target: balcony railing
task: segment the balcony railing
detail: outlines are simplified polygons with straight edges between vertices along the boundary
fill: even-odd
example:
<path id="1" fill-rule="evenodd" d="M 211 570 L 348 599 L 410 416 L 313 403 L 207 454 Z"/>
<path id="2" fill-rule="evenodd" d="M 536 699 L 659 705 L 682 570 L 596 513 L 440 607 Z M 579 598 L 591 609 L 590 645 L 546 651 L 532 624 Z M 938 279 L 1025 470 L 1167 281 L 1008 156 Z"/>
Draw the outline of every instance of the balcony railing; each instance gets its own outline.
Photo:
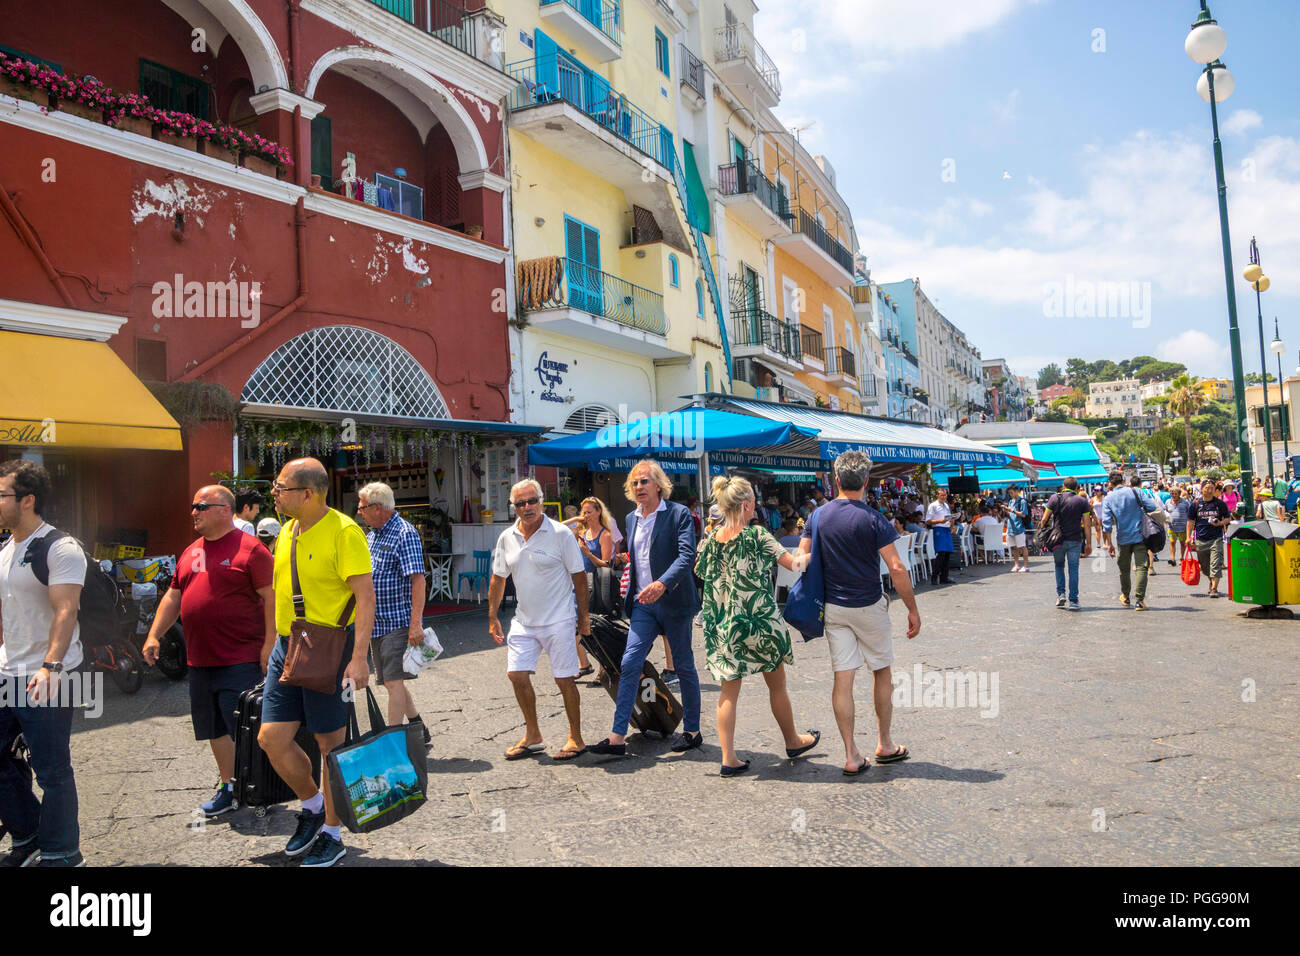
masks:
<path id="1" fill-rule="evenodd" d="M 822 360 L 824 351 L 823 344 L 823 333 L 811 327 L 800 325 L 802 355 L 818 360 Z"/>
<path id="2" fill-rule="evenodd" d="M 849 294 L 854 304 L 859 305 L 870 305 L 871 301 L 870 291 L 870 287 L 866 285 L 853 285 L 849 287 Z"/>
<path id="3" fill-rule="evenodd" d="M 518 263 L 520 309 L 526 313 L 568 307 L 603 317 L 638 330 L 662 336 L 667 334 L 668 324 L 662 295 L 572 259 L 556 257 Z"/>
<path id="4" fill-rule="evenodd" d="M 916 355 L 911 350 L 906 343 L 902 342 L 900 338 L 898 345 L 899 350 L 903 353 L 904 357 L 913 365 L 919 365 Z"/>
<path id="5" fill-rule="evenodd" d="M 557 3 L 563 3 L 572 8 L 613 42 L 621 46 L 621 15 L 620 4 L 615 0 L 540 0 L 540 5 L 544 7 Z"/>
<path id="6" fill-rule="evenodd" d="M 876 397 L 878 393 L 877 378 L 873 375 L 865 375 L 861 380 L 859 384 L 859 393 L 863 398 L 872 397 Z"/>
<path id="7" fill-rule="evenodd" d="M 371 3 L 473 57 L 477 57 L 474 29 L 463 6 L 443 0 L 367 0 Z"/>
<path id="8" fill-rule="evenodd" d="M 825 350 L 825 367 L 827 373 L 844 375 L 849 377 L 856 378 L 856 365 L 854 353 L 843 347 L 830 347 Z"/>
<path id="9" fill-rule="evenodd" d="M 573 106 L 604 128 L 663 166 L 671 168 L 674 149 L 671 132 L 651 116 L 631 103 L 601 78 L 561 52 L 507 65 L 507 72 L 521 84 L 508 97 L 508 110 L 517 111 L 556 102 L 565 102 Z"/>
<path id="10" fill-rule="evenodd" d="M 761 346 L 766 347 L 796 361 L 801 360 L 802 352 L 799 326 L 782 321 L 760 308 L 732 309 L 733 334 L 735 346 Z"/>
<path id="11" fill-rule="evenodd" d="M 804 209 L 797 209 L 793 227 L 813 241 L 820 248 L 829 255 L 851 275 L 853 271 L 853 258 L 849 250 L 830 234 L 822 223 Z"/>
<path id="12" fill-rule="evenodd" d="M 750 29 L 742 23 L 733 23 L 717 29 L 715 33 L 715 55 L 720 62 L 739 60 L 747 60 L 778 100 L 781 94 L 779 72 L 775 64 L 754 37 Z"/>
<path id="13" fill-rule="evenodd" d="M 685 45 L 681 43 L 680 47 L 681 57 L 681 63 L 680 67 L 681 81 L 697 93 L 700 97 L 705 97 L 705 86 L 704 82 L 705 68 L 703 62 L 690 51 Z"/>
<path id="14" fill-rule="evenodd" d="M 770 210 L 788 223 L 792 217 L 788 200 L 783 191 L 769 180 L 754 161 L 748 160 L 719 167 L 719 193 L 730 196 L 752 194 L 757 198 Z"/>

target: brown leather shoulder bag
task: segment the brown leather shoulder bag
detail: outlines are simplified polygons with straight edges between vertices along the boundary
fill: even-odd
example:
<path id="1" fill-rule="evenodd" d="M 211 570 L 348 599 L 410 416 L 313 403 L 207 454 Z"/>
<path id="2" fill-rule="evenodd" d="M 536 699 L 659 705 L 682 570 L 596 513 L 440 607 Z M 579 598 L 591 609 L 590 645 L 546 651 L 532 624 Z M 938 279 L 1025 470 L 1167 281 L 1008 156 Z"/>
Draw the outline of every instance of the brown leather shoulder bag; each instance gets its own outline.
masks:
<path id="1" fill-rule="evenodd" d="M 296 563 L 296 548 L 300 528 L 295 520 L 295 529 L 292 537 L 290 561 L 295 619 L 291 624 L 283 669 L 279 679 L 281 683 L 327 694 L 341 691 L 338 673 L 348 638 L 347 624 L 355 605 L 355 596 L 350 597 L 336 626 L 311 623 L 305 619 L 305 602 Z"/>

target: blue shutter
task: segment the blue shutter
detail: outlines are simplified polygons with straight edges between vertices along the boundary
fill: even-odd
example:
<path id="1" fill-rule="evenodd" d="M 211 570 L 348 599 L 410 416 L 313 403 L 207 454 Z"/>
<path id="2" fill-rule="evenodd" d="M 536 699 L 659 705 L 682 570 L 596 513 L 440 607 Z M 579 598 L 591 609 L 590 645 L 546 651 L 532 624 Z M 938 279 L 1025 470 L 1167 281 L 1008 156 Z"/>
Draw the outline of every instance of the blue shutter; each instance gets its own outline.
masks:
<path id="1" fill-rule="evenodd" d="M 566 215 L 565 220 L 566 248 L 566 272 L 569 290 L 569 303 L 573 307 L 599 315 L 603 315 L 603 278 L 600 271 L 599 232 Z"/>
<path id="2" fill-rule="evenodd" d="M 673 287 L 679 287 L 679 264 L 676 255 L 670 253 L 669 257 L 670 273 L 670 282 Z"/>
<path id="3" fill-rule="evenodd" d="M 536 81 L 540 87 L 544 86 L 546 93 L 553 96 L 561 93 L 558 68 L 559 52 L 558 44 L 541 30 L 535 30 Z"/>

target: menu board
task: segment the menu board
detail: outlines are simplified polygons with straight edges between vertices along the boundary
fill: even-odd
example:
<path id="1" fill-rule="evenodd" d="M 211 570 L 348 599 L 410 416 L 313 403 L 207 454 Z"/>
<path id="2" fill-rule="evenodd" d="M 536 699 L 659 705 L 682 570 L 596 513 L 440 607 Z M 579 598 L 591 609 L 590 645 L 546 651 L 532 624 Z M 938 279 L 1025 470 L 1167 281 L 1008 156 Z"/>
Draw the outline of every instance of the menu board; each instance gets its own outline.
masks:
<path id="1" fill-rule="evenodd" d="M 500 521 L 509 520 L 509 492 L 516 479 L 516 452 L 513 446 L 503 446 L 491 445 L 483 452 L 483 507 L 492 510 L 495 520 Z"/>

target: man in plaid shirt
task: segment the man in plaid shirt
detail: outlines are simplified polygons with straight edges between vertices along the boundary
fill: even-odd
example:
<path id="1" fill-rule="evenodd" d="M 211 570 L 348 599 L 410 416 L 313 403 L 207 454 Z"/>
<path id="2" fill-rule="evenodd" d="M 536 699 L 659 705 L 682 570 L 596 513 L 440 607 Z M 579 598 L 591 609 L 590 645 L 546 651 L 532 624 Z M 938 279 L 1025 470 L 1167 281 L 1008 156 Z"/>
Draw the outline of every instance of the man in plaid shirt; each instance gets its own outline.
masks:
<path id="1" fill-rule="evenodd" d="M 415 678 L 403 669 L 402 662 L 407 646 L 419 646 L 424 640 L 422 620 L 426 593 L 426 578 L 422 545 L 419 532 L 396 512 L 393 490 L 385 483 L 370 483 L 359 490 L 358 513 L 368 528 L 367 539 L 371 554 L 373 584 L 376 600 L 371 657 L 372 668 L 379 682 L 388 693 L 388 722 L 390 726 L 400 724 L 405 717 L 422 728 L 426 744 L 431 738 L 404 683 Z"/>

